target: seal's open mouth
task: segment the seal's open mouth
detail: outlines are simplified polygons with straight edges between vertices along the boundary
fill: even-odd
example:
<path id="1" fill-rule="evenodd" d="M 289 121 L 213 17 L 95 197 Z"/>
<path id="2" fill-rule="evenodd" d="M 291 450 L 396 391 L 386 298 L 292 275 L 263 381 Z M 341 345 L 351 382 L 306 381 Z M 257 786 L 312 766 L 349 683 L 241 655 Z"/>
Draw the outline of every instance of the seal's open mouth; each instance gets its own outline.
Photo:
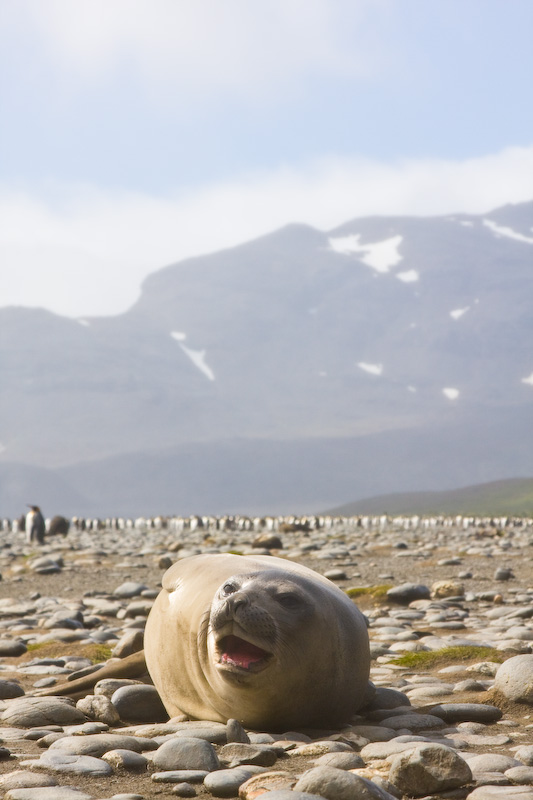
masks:
<path id="1" fill-rule="evenodd" d="M 265 667 L 272 654 L 257 646 L 235 635 L 227 635 L 218 644 L 218 650 L 220 655 L 219 664 L 235 667 L 249 671 L 258 671 Z"/>

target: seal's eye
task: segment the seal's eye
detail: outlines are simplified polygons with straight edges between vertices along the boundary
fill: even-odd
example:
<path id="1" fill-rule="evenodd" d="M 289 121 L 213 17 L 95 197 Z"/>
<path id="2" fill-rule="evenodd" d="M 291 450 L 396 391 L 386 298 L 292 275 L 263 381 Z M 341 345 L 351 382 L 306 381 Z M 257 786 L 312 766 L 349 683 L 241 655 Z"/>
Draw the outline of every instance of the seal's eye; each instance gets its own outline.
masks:
<path id="1" fill-rule="evenodd" d="M 235 583 L 231 582 L 227 582 L 222 586 L 221 593 L 224 596 L 228 596 L 236 592 L 238 588 L 238 587 Z"/>
<path id="2" fill-rule="evenodd" d="M 299 607 L 301 603 L 301 598 L 297 594 L 290 592 L 285 592 L 276 595 L 275 598 L 277 602 L 285 608 L 290 609 L 295 609 Z"/>

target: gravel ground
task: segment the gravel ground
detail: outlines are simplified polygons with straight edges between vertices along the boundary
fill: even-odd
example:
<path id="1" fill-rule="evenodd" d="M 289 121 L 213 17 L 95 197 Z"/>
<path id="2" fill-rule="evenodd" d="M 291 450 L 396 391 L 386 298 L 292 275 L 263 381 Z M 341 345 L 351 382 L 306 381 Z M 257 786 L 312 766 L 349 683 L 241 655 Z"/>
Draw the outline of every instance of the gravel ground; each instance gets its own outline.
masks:
<path id="1" fill-rule="evenodd" d="M 409 582 L 430 586 L 439 581 L 461 580 L 466 594 L 460 605 L 472 615 L 500 604 L 518 605 L 522 596 L 533 598 L 533 527 L 524 525 L 504 531 L 483 521 L 467 530 L 438 524 L 427 529 L 406 529 L 403 523 L 388 523 L 385 528 L 364 530 L 340 521 L 332 529 L 307 532 L 296 531 L 282 533 L 283 550 L 274 554 L 289 557 L 323 574 L 338 569 L 347 577 L 334 580 L 340 588 L 394 586 Z M 170 531 L 102 531 L 81 533 L 71 532 L 66 538 L 57 537 L 40 548 L 28 547 L 22 535 L 4 532 L 0 539 L 0 570 L 4 579 L 0 582 L 0 613 L 2 601 L 26 602 L 38 594 L 71 602 L 83 601 L 84 595 L 109 594 L 124 581 L 136 581 L 158 590 L 164 572 L 161 559 L 174 558 L 185 550 L 228 549 L 245 552 L 252 548 L 256 533 L 248 531 L 201 531 L 178 533 Z M 79 787 L 96 798 L 107 798 L 119 793 L 135 793 L 145 798 L 174 796 L 171 785 L 153 784 L 149 774 L 118 773 L 106 778 L 60 777 L 59 784 Z M 503 728 L 514 732 L 513 745 L 533 744 L 533 706 L 507 703 L 503 723 L 489 726 L 492 732 L 501 733 Z M 16 770 L 23 753 L 36 758 L 43 751 L 34 741 L 5 741 L 14 757 L 0 762 L 0 775 Z M 17 677 L 29 694 L 37 676 L 22 676 L 16 669 L 35 654 L 26 654 L 20 658 L 1 658 L 2 678 Z M 356 603 L 372 619 L 387 615 L 391 602 L 362 593 Z M 442 662 L 435 667 L 416 669 L 396 668 L 395 678 L 406 681 L 431 676 L 442 681 Z M 44 555 L 62 559 L 64 568 L 53 574 L 39 574 L 31 569 L 32 558 Z M 281 759 L 274 768 L 300 774 L 312 765 L 308 756 Z M 77 643 L 52 643 L 39 650 L 39 657 L 76 653 Z M 484 693 L 454 695 L 450 702 L 483 702 Z M 495 579 L 497 569 L 510 569 L 510 578 L 504 581 Z M 383 662 L 379 659 L 372 664 L 379 678 Z M 509 752 L 509 746 L 494 746 L 490 752 Z M 426 625 L 424 635 L 443 633 Z M 22 626 L 15 635 L 32 637 Z M 197 796 L 212 797 L 201 786 Z M 370 628 L 371 640 L 377 630 Z"/>

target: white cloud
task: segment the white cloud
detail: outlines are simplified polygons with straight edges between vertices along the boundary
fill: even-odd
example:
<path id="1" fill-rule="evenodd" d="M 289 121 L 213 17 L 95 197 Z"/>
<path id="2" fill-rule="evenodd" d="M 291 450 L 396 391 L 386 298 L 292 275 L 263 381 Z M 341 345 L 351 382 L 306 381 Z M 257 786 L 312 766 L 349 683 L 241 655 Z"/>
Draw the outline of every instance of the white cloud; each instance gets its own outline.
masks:
<path id="1" fill-rule="evenodd" d="M 192 93 L 199 90 L 214 95 L 225 89 L 259 93 L 317 71 L 339 76 L 358 77 L 373 72 L 382 61 L 389 59 L 387 43 L 380 41 L 379 6 L 388 6 L 391 0 L 335 0 L 271 0 L 267 3 L 251 3 L 246 0 L 139 0 L 47 0 L 19 0 L 3 10 L 2 21 L 5 29 L 23 26 L 31 30 L 49 60 L 65 71 L 63 80 L 100 82 L 124 68 L 138 75 L 147 92 L 158 92 L 158 87 L 171 85 Z M 374 21 L 375 35 L 369 33 L 368 16 Z"/>
<path id="2" fill-rule="evenodd" d="M 137 298 L 141 281 L 149 273 L 165 265 L 193 255 L 216 251 L 268 232 L 291 222 L 305 222 L 326 231 L 348 220 L 367 215 L 431 215 L 457 212 L 484 213 L 506 203 L 532 200 L 533 148 L 510 148 L 496 155 L 459 162 L 416 160 L 388 164 L 358 159 L 328 159 L 299 169 L 284 169 L 241 177 L 232 182 L 208 186 L 187 194 L 159 197 L 74 185 L 50 188 L 47 195 L 0 186 L 0 261 L 4 268 L 0 274 L 0 296 L 2 304 L 39 305 L 73 317 L 115 313 L 125 311 Z"/>

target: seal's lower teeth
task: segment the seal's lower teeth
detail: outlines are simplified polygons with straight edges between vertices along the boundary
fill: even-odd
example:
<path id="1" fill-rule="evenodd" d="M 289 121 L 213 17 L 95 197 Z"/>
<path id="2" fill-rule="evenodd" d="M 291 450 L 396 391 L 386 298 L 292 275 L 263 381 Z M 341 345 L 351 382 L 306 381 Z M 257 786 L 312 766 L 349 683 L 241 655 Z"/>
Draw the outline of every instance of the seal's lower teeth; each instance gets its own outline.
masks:
<path id="1" fill-rule="evenodd" d="M 249 669 L 251 665 L 263 660 L 268 654 L 266 651 L 236 636 L 227 636 L 221 643 L 222 655 L 220 659 L 221 663 L 226 663 L 246 669 Z"/>

